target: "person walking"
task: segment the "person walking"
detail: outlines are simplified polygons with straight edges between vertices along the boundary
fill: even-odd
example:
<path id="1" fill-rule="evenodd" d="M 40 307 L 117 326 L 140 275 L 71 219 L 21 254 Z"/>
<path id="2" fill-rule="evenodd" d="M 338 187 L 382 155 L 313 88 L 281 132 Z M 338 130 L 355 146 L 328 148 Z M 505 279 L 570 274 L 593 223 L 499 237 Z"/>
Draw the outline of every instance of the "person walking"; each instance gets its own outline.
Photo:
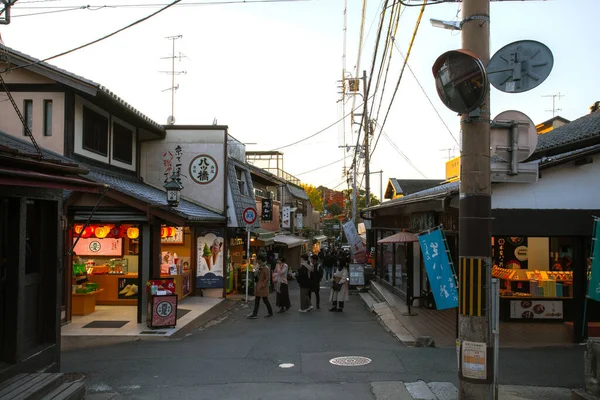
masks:
<path id="1" fill-rule="evenodd" d="M 323 269 L 322 264 L 319 260 L 319 257 L 316 255 L 312 255 L 311 260 L 313 268 L 313 272 L 311 274 L 311 293 L 309 294 L 309 298 L 312 299 L 312 293 L 316 294 L 315 295 L 316 303 L 316 308 L 320 310 L 320 283 L 322 279 L 323 275 Z"/>
<path id="2" fill-rule="evenodd" d="M 273 316 L 273 311 L 268 298 L 269 292 L 269 285 L 270 275 L 269 268 L 266 263 L 266 255 L 260 254 L 257 258 L 258 265 L 256 286 L 254 291 L 255 301 L 253 313 L 246 317 L 250 319 L 257 319 L 261 298 L 267 308 L 268 313 L 264 318 L 269 318 Z"/>
<path id="3" fill-rule="evenodd" d="M 288 310 L 291 306 L 289 295 L 289 290 L 287 276 L 289 268 L 284 257 L 279 257 L 277 262 L 273 276 L 273 280 L 275 283 L 275 289 L 277 293 L 276 302 L 276 307 L 280 307 L 278 313 L 282 313 Z"/>
<path id="4" fill-rule="evenodd" d="M 328 310 L 334 312 L 343 312 L 344 303 L 348 300 L 349 288 L 348 281 L 349 283 L 349 274 L 345 260 L 342 258 L 338 260 L 337 271 L 333 274 L 332 281 L 332 285 L 330 293 L 330 300 L 332 303 L 332 307 Z"/>
<path id="5" fill-rule="evenodd" d="M 329 282 L 333 275 L 333 269 L 335 261 L 335 258 L 332 250 L 329 250 L 323 261 L 323 265 L 325 272 L 326 283 L 327 282 Z"/>
<path id="6" fill-rule="evenodd" d="M 301 257 L 301 265 L 299 269 L 298 268 L 297 280 L 300 287 L 300 301 L 301 305 L 300 312 L 307 312 L 312 310 L 313 308 L 310 302 L 310 298 L 311 284 L 310 276 L 313 271 L 313 266 L 309 263 L 307 254 L 303 254 Z"/>

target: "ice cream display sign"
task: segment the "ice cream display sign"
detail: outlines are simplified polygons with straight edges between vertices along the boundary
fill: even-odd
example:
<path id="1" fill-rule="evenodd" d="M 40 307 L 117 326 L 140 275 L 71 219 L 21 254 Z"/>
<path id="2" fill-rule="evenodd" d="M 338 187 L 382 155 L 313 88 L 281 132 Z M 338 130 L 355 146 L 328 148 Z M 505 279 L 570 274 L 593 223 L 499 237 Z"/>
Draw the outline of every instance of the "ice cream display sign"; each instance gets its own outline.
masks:
<path id="1" fill-rule="evenodd" d="M 222 229 L 214 229 L 200 232 L 197 241 L 197 288 L 222 288 L 224 283 L 223 281 L 224 261 L 224 234 Z"/>

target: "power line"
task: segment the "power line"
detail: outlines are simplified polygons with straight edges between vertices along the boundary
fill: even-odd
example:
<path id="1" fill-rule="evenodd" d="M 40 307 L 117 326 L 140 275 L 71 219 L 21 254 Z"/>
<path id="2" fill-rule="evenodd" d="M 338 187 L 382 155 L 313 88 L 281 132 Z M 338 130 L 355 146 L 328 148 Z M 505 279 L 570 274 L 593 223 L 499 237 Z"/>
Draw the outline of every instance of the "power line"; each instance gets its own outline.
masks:
<path id="1" fill-rule="evenodd" d="M 313 0 L 230 0 L 226 1 L 217 1 L 195 2 L 188 2 L 180 4 L 177 4 L 177 7 L 196 6 L 219 5 L 245 4 L 262 3 L 300 2 L 315 1 Z M 91 8 L 97 7 L 100 8 L 136 8 L 159 7 L 169 5 L 169 3 L 143 3 L 141 4 L 122 4 L 106 5 L 92 6 L 86 5 L 80 7 Z M 18 6 L 13 6 L 12 9 L 64 9 L 74 7 L 72 6 L 28 6 L 24 7 Z M 62 1 L 60 0 L 46 0 L 49 1 Z M 17 4 L 24 4 L 24 2 L 20 2 Z"/>
<path id="2" fill-rule="evenodd" d="M 423 93 L 429 102 L 436 114 L 439 118 L 456 144 L 459 145 L 459 143 L 456 138 L 453 134 L 448 126 L 439 113 L 437 109 L 426 92 L 418 79 L 409 64 L 407 63 L 407 67 L 410 72 L 421 89 Z M 394 38 L 392 37 L 393 43 L 397 50 L 400 54 L 403 59 L 406 59 L 403 53 L 397 45 Z"/>
<path id="3" fill-rule="evenodd" d="M 84 10 L 96 11 L 100 9 L 106 7 L 104 6 L 93 9 L 89 6 L 82 6 L 80 7 L 76 7 L 56 10 L 40 12 L 33 13 L 27 14 L 22 14 L 12 15 L 12 18 L 22 17 L 33 16 L 49 14 L 59 13 L 71 11 Z"/>
<path id="4" fill-rule="evenodd" d="M 427 4 L 427 0 L 423 0 L 423 2 L 416 24 L 409 46 L 406 57 L 405 57 L 403 66 L 401 70 L 400 75 L 398 80 L 391 100 L 384 119 L 383 124 L 381 124 L 381 130 L 376 141 L 371 153 L 372 154 L 375 150 L 384 127 L 388 117 L 396 95 L 400 85 L 401 80 L 409 58 L 420 24 L 425 8 Z"/>
<path id="5" fill-rule="evenodd" d="M 335 161 L 331 163 L 315 168 L 311 170 L 296 174 L 294 175 L 297 176 L 298 176 L 313 172 L 330 166 L 342 161 L 343 161 L 346 159 L 351 157 L 352 156 L 347 156 L 343 158 Z"/>
<path id="6" fill-rule="evenodd" d="M 318 135 L 331 128 L 349 116 L 352 115 L 353 112 L 362 107 L 364 103 L 359 106 L 355 108 L 338 120 L 317 132 L 313 134 L 295 142 L 276 148 L 275 148 L 270 151 L 274 151 L 289 147 L 307 140 Z"/>
<path id="7" fill-rule="evenodd" d="M 7 68 L 1 73 L 5 73 L 11 71 L 36 65 L 65 55 L 76 51 L 97 43 L 104 40 L 109 38 L 125 30 L 141 23 L 164 11 L 169 8 L 182 1 L 183 0 L 175 0 L 166 6 L 142 18 L 137 20 L 132 23 L 109 34 L 85 44 L 50 57 L 31 63 L 11 68 Z"/>

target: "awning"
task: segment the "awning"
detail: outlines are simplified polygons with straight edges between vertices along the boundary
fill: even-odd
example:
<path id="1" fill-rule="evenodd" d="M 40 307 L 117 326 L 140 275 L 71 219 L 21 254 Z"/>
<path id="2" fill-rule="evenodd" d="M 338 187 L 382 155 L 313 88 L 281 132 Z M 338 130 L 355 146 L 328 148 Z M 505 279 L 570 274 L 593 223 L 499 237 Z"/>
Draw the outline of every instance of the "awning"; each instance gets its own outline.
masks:
<path id="1" fill-rule="evenodd" d="M 314 236 L 316 237 L 312 238 L 320 243 L 326 240 L 327 240 L 327 236 L 323 235 L 317 235 L 319 236 Z"/>
<path id="2" fill-rule="evenodd" d="M 400 232 L 382 239 L 377 242 L 378 244 L 397 243 L 401 243 L 418 242 L 419 240 L 417 236 L 415 234 L 407 232 Z"/>
<path id="3" fill-rule="evenodd" d="M 72 177 L 50 174 L 36 172 L 22 169 L 17 169 L 2 167 L 0 170 L 0 185 L 19 186 L 39 187 L 77 191 L 100 193 L 104 190 L 105 185 L 83 179 L 76 177 Z"/>
<path id="4" fill-rule="evenodd" d="M 275 243 L 287 246 L 287 248 L 293 248 L 301 245 L 308 242 L 308 240 L 303 238 L 292 235 L 275 235 L 274 240 Z"/>
<path id="5" fill-rule="evenodd" d="M 258 246 L 264 247 L 273 245 L 274 243 L 275 232 L 262 228 L 252 228 L 251 233 L 255 239 L 252 243 L 253 245 Z"/>

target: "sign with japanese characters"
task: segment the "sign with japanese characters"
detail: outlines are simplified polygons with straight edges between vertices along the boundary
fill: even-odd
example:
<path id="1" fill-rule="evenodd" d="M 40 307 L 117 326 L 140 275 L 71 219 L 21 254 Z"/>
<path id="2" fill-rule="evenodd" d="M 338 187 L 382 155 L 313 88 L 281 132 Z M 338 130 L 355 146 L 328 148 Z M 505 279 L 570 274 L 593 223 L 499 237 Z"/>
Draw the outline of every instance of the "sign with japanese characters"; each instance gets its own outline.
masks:
<path id="1" fill-rule="evenodd" d="M 594 235 L 592 241 L 591 274 L 591 278 L 589 284 L 589 288 L 588 295 L 592 300 L 600 301 L 600 220 L 596 219 L 594 223 Z"/>
<path id="2" fill-rule="evenodd" d="M 483 380 L 487 378 L 487 362 L 486 343 L 463 341 L 462 344 L 462 375 L 467 378 Z"/>
<path id="3" fill-rule="evenodd" d="M 553 301 L 549 301 L 525 299 L 523 300 L 514 300 L 510 302 L 510 319 L 558 319 L 564 319 L 563 306 L 563 300 Z"/>
<path id="4" fill-rule="evenodd" d="M 437 309 L 440 310 L 457 307 L 458 305 L 458 293 L 454 276 L 448 256 L 447 247 L 440 228 L 436 228 L 419 236 L 419 240 L 423 258 L 426 268 L 427 274 L 432 292 L 434 297 Z"/>
<path id="5" fill-rule="evenodd" d="M 226 213 L 227 164 L 226 160 L 227 132 L 223 129 L 167 129 L 168 133 L 164 140 L 144 142 L 140 152 L 140 174 L 144 182 L 157 188 L 161 188 L 168 182 L 173 174 L 177 175 L 182 186 L 181 195 L 218 213 Z"/>
<path id="6" fill-rule="evenodd" d="M 189 166 L 189 173 L 192 180 L 198 184 L 206 185 L 214 181 L 217 176 L 218 172 L 218 165 L 214 158 L 207 154 L 203 154 L 197 156 L 193 158 Z"/>
<path id="7" fill-rule="evenodd" d="M 169 295 L 165 296 L 151 296 L 148 306 L 148 326 L 152 328 L 175 326 L 177 318 L 177 295 Z"/>
<path id="8" fill-rule="evenodd" d="M 358 263 L 365 263 L 367 259 L 366 254 L 366 250 L 365 246 L 361 240 L 359 235 L 353 222 L 350 221 L 343 225 L 344 232 L 348 240 L 354 260 Z"/>
<path id="9" fill-rule="evenodd" d="M 299 229 L 303 229 L 303 216 L 301 213 L 297 213 L 296 216 L 296 228 Z"/>
<path id="10" fill-rule="evenodd" d="M 528 269 L 528 237 L 512 237 L 494 237 L 494 245 L 492 249 L 492 257 L 495 263 L 499 268 L 516 269 Z"/>
<path id="11" fill-rule="evenodd" d="M 74 253 L 79 256 L 123 256 L 123 243 L 121 238 L 80 238 L 74 249 Z M 72 240 L 75 241 L 76 237 Z"/>
<path id="12" fill-rule="evenodd" d="M 272 221 L 273 217 L 273 204 L 271 199 L 262 199 L 261 204 L 261 220 L 267 222 L 268 222 Z"/>
<path id="13" fill-rule="evenodd" d="M 291 210 L 289 206 L 282 207 L 281 227 L 284 228 L 290 228 L 291 226 L 290 221 L 291 215 L 290 217 L 291 211 Z"/>

